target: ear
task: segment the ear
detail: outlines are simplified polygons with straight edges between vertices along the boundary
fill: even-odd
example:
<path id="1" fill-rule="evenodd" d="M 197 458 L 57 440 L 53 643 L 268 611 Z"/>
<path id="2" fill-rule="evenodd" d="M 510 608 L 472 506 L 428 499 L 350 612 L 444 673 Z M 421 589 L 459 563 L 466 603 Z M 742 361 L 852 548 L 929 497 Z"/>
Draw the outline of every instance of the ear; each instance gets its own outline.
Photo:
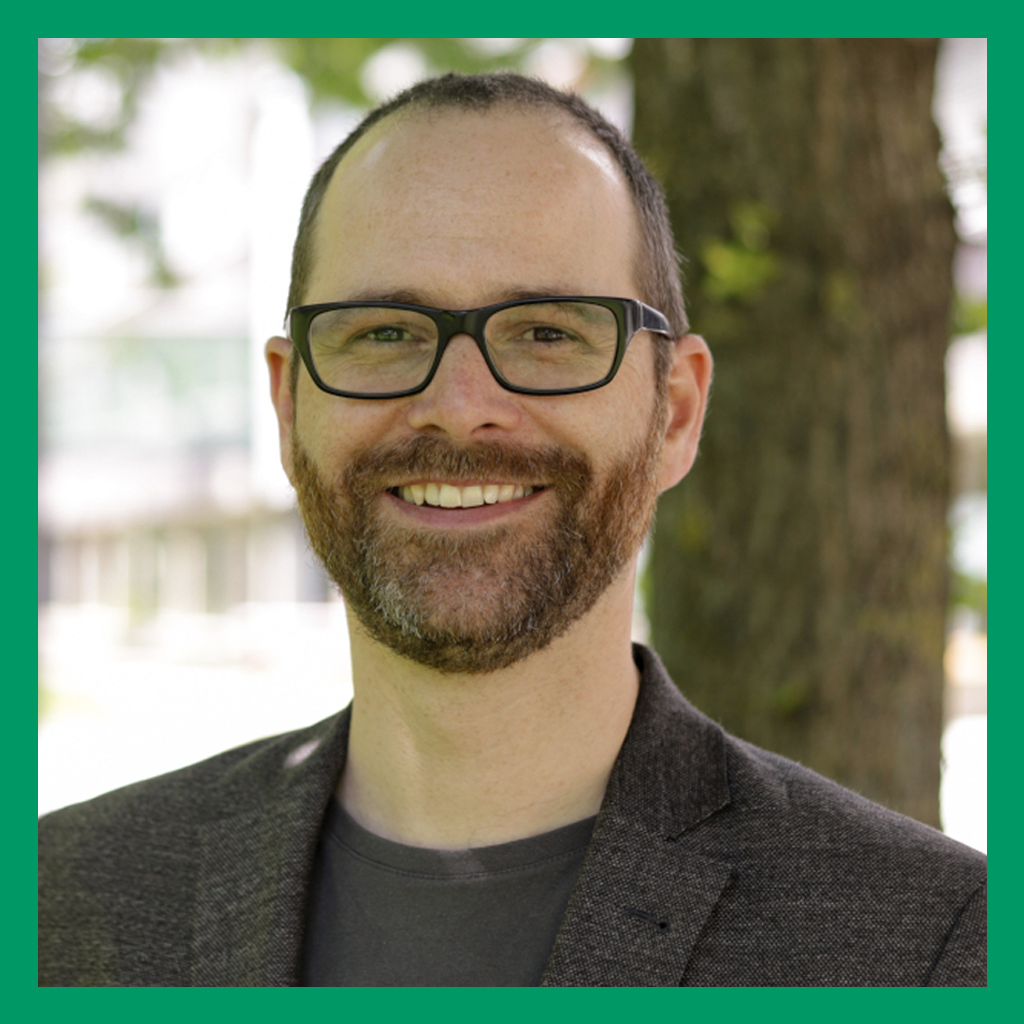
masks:
<path id="1" fill-rule="evenodd" d="M 277 416 L 279 432 L 280 454 L 282 465 L 288 478 L 292 480 L 291 438 L 294 427 L 294 397 L 292 393 L 290 381 L 290 366 L 293 355 L 293 344 L 287 337 L 274 336 L 265 345 L 265 356 L 269 370 L 271 398 Z"/>
<path id="2" fill-rule="evenodd" d="M 674 342 L 673 362 L 669 372 L 667 384 L 667 415 L 666 431 L 662 454 L 659 488 L 663 492 L 678 483 L 690 470 L 696 457 L 708 399 L 713 369 L 713 362 L 710 350 L 702 338 L 696 335 L 687 335 Z"/>

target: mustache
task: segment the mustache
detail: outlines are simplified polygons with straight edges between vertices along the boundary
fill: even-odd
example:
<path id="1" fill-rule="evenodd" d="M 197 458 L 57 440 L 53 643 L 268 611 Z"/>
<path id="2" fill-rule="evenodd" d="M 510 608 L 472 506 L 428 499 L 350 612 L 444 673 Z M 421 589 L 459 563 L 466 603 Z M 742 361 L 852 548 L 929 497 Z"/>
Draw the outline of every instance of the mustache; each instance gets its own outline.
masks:
<path id="1" fill-rule="evenodd" d="M 342 488 L 352 494 L 369 499 L 382 490 L 417 477 L 472 481 L 491 480 L 528 485 L 558 486 L 568 497 L 585 492 L 594 476 L 590 461 L 581 453 L 559 446 L 530 447 L 493 441 L 482 441 L 460 446 L 437 436 L 419 435 L 395 443 L 368 445 L 354 453 L 342 475 Z"/>

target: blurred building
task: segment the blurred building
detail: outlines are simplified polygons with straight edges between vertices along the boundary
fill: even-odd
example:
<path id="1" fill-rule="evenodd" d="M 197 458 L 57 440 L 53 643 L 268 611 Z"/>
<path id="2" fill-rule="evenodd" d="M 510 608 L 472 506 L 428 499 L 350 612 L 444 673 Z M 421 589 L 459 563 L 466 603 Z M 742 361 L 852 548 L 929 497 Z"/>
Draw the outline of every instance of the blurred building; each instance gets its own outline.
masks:
<path id="1" fill-rule="evenodd" d="M 312 559 L 305 556 L 301 530 L 277 461 L 274 426 L 264 394 L 261 346 L 283 321 L 291 240 L 301 196 L 317 154 L 304 88 L 267 53 L 251 49 L 234 57 L 209 60 L 197 55 L 161 70 L 145 96 L 124 151 L 50 159 L 41 172 L 41 257 L 47 286 L 41 300 L 41 382 L 42 432 L 40 514 L 43 548 L 40 596 L 42 603 L 113 605 L 143 616 L 162 608 L 215 613 L 248 601 L 325 600 L 328 587 Z M 125 209 L 151 218 L 164 265 L 179 281 L 173 288 L 154 281 L 154 258 L 141 237 L 117 238 L 100 213 Z M 104 84 L 80 73 L 51 87 L 73 89 L 67 103 L 102 105 Z"/>

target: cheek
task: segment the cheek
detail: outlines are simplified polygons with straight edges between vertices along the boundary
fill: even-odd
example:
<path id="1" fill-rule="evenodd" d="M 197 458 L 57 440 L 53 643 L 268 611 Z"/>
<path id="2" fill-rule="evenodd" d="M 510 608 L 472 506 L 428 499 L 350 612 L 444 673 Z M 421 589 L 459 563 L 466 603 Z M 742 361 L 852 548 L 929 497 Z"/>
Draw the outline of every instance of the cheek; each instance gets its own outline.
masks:
<path id="1" fill-rule="evenodd" d="M 300 380 L 296 391 L 293 437 L 293 445 L 298 444 L 317 465 L 321 464 L 321 451 L 324 446 L 324 439 L 329 436 L 325 413 L 318 394 L 308 381 Z"/>
<path id="2" fill-rule="evenodd" d="M 321 471 L 328 471 L 339 456 L 345 438 L 351 436 L 351 430 L 347 429 L 339 406 L 345 400 L 322 392 L 305 376 L 298 383 L 294 427 L 294 440 Z"/>
<path id="3" fill-rule="evenodd" d="M 624 444 L 647 434 L 651 424 L 651 418 L 658 404 L 653 363 L 650 352 L 645 348 L 631 347 L 615 379 L 604 391 L 608 392 L 608 407 L 605 412 L 606 424 L 614 424 Z M 605 426 L 605 436 L 609 437 Z"/>
<path id="4" fill-rule="evenodd" d="M 628 387 L 636 390 L 637 394 L 653 395 L 656 377 L 655 367 L 657 355 L 654 346 L 658 344 L 655 336 L 645 337 L 641 334 L 630 343 L 615 381 L 622 378 Z"/>
<path id="5" fill-rule="evenodd" d="M 337 473 L 358 449 L 376 443 L 394 431 L 398 412 L 393 401 L 372 402 L 348 399 L 321 392 L 310 380 L 300 381 L 296 401 L 295 438 L 322 473 Z"/>
<path id="6" fill-rule="evenodd" d="M 612 389 L 619 382 L 618 377 L 606 388 L 576 396 L 565 397 L 587 400 L 568 403 L 558 410 L 558 415 L 539 418 L 541 442 L 563 444 L 587 458 L 599 478 L 620 470 L 631 452 L 647 452 L 653 429 L 652 417 L 656 414 L 656 402 L 652 382 L 637 380 L 631 385 Z"/>

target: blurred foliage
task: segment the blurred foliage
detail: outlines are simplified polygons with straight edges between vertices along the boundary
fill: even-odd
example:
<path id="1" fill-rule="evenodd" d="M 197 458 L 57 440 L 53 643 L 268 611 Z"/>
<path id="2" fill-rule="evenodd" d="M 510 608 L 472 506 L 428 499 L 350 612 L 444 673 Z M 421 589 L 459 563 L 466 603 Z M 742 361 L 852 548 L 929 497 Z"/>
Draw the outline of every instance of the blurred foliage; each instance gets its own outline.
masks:
<path id="1" fill-rule="evenodd" d="M 955 571 L 952 575 L 951 598 L 951 607 L 964 607 L 980 616 L 982 632 L 986 630 L 987 616 L 987 580 Z"/>
<path id="2" fill-rule="evenodd" d="M 452 71 L 470 73 L 522 66 L 525 56 L 542 40 L 524 39 L 511 41 L 512 46 L 497 53 L 489 53 L 470 39 L 439 38 L 435 39 L 369 38 L 355 39 L 316 38 L 284 38 L 273 40 L 283 61 L 308 83 L 314 100 L 336 99 L 358 107 L 371 107 L 375 101 L 366 91 L 362 73 L 369 60 L 386 49 L 394 47 L 410 47 L 423 58 L 429 72 Z"/>
<path id="3" fill-rule="evenodd" d="M 39 39 L 40 117 L 40 158 L 90 149 L 116 149 L 124 146 L 126 129 L 136 116 L 140 87 L 152 74 L 167 44 L 157 40 L 137 39 L 48 39 Z M 106 108 L 89 113 L 75 109 L 73 98 L 74 86 L 55 92 L 48 81 L 71 75 L 86 76 L 94 90 L 104 90 L 111 101 Z"/>
<path id="4" fill-rule="evenodd" d="M 125 147 L 127 133 L 135 119 L 145 88 L 159 67 L 184 54 L 193 52 L 220 53 L 237 50 L 238 41 L 212 39 L 81 38 L 40 38 L 39 43 L 39 106 L 40 158 L 77 153 L 87 150 L 115 150 Z M 92 96 L 92 103 L 81 103 L 82 96 Z"/>
<path id="5" fill-rule="evenodd" d="M 987 298 L 969 298 L 957 293 L 955 299 L 952 330 L 954 335 L 964 335 L 987 329 Z"/>
<path id="6" fill-rule="evenodd" d="M 703 285 L 705 291 L 711 299 L 722 301 L 732 298 L 748 301 L 753 301 L 778 272 L 778 260 L 772 253 L 752 251 L 740 245 L 719 241 L 704 243 L 701 252 L 701 258 L 708 272 Z"/>
<path id="7" fill-rule="evenodd" d="M 161 243 L 158 218 L 156 213 L 137 204 L 124 204 L 90 195 L 85 201 L 85 209 L 112 230 L 115 235 L 141 248 L 146 258 L 154 285 L 161 287 L 172 287 L 179 283 L 179 277 L 169 265 Z"/>
<path id="8" fill-rule="evenodd" d="M 282 38 L 274 41 L 284 62 L 306 80 L 315 99 L 336 98 L 355 106 L 366 106 L 369 102 L 360 79 L 360 71 L 370 58 L 396 40 L 363 38 L 345 39 L 319 38 Z"/>
<path id="9" fill-rule="evenodd" d="M 537 50 L 551 41 L 538 37 L 507 39 L 442 38 L 378 38 L 372 39 L 284 38 L 270 40 L 276 47 L 283 61 L 308 83 L 314 101 L 337 100 L 359 107 L 370 108 L 380 99 L 368 92 L 365 71 L 371 60 L 389 50 L 411 50 L 423 61 L 425 74 L 430 75 L 449 72 L 476 73 L 503 70 L 524 70 Z M 581 48 L 576 51 L 582 60 L 580 86 L 598 83 L 611 74 L 621 74 L 624 67 L 622 58 L 603 56 L 591 48 Z"/>
<path id="10" fill-rule="evenodd" d="M 732 236 L 730 240 L 708 239 L 701 246 L 700 256 L 707 273 L 703 283 L 704 292 L 714 301 L 733 299 L 752 302 L 779 271 L 778 257 L 769 250 L 772 230 L 778 219 L 778 212 L 761 203 L 742 201 L 734 204 L 728 215 Z"/>
<path id="11" fill-rule="evenodd" d="M 98 152 L 115 152 L 126 147 L 129 132 L 136 119 L 145 90 L 160 67 L 188 53 L 201 52 L 216 54 L 236 51 L 239 45 L 233 40 L 201 39 L 88 38 L 40 38 L 38 42 L 39 72 L 39 157 L 41 161 Z M 140 247 L 146 259 L 152 282 L 161 287 L 174 287 L 179 279 L 168 263 L 161 240 L 156 213 L 104 197 L 90 196 L 85 199 L 85 208 L 128 244 Z M 45 284 L 45 268 L 40 268 L 40 288 Z"/>
<path id="12" fill-rule="evenodd" d="M 379 99 L 367 92 L 364 72 L 368 62 L 390 48 L 409 48 L 422 58 L 426 75 L 454 71 L 470 73 L 503 69 L 523 70 L 537 49 L 552 41 L 543 38 L 491 39 L 453 38 L 395 38 L 155 39 L 131 38 L 45 38 L 39 40 L 40 112 L 40 153 L 42 157 L 80 152 L 88 149 L 111 150 L 123 147 L 147 85 L 159 68 L 189 54 L 232 55 L 248 47 L 273 46 L 282 61 L 307 82 L 313 101 L 338 100 L 359 107 L 370 107 Z M 624 64 L 621 58 L 604 56 L 587 46 L 576 49 L 582 61 L 580 85 L 593 84 L 612 74 L 621 74 Z M 67 99 L 81 84 L 95 93 L 106 92 L 110 101 L 90 111 Z M 53 88 L 63 82 L 68 88 Z"/>
<path id="13" fill-rule="evenodd" d="M 249 48 L 271 47 L 282 61 L 306 82 L 313 103 L 336 101 L 366 110 L 380 99 L 368 89 L 367 67 L 372 60 L 388 57 L 387 51 L 411 51 L 426 76 L 453 70 L 466 73 L 526 68 L 532 55 L 551 40 L 540 38 L 481 39 L 330 38 L 228 39 L 200 38 L 40 38 L 39 44 L 39 160 L 96 152 L 114 152 L 124 148 L 149 84 L 161 68 L 196 53 L 211 57 L 235 55 Z M 106 197 L 88 197 L 85 208 L 128 244 L 139 246 L 147 258 L 152 282 L 162 287 L 172 287 L 179 281 L 161 246 L 158 218 L 153 212 Z M 580 86 L 598 84 L 612 75 L 622 75 L 623 60 L 602 55 L 581 41 L 573 48 L 580 61 Z M 40 283 L 45 282 L 45 271 L 40 269 Z"/>

